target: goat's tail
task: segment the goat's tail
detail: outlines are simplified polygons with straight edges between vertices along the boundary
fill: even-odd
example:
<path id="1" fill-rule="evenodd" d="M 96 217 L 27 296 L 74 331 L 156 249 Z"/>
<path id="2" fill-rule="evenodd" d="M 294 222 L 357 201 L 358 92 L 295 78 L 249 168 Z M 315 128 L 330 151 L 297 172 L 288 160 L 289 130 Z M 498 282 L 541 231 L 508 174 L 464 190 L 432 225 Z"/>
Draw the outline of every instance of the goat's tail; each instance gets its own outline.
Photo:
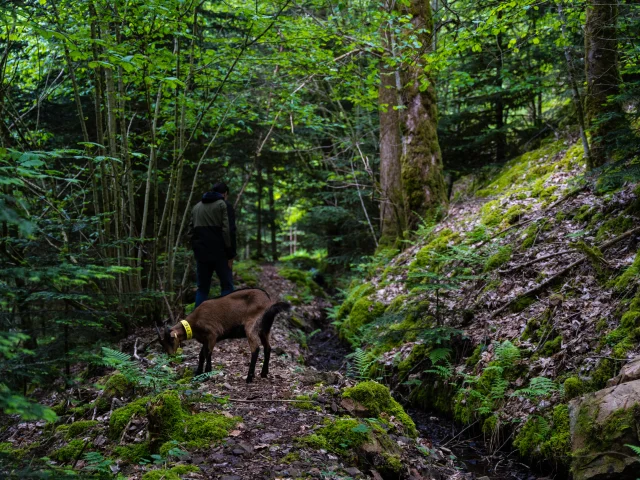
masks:
<path id="1" fill-rule="evenodd" d="M 290 309 L 291 305 L 285 302 L 277 302 L 270 306 L 264 313 L 261 320 L 261 326 L 260 328 L 263 333 L 269 333 L 272 327 L 274 321 L 277 314 Z"/>

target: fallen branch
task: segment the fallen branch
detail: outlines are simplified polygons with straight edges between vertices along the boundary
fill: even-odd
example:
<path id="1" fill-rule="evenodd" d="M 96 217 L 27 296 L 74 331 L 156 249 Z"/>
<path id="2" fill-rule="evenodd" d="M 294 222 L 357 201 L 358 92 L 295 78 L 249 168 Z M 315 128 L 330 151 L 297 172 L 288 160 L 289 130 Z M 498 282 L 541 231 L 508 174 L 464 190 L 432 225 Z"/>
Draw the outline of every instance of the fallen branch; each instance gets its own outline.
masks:
<path id="1" fill-rule="evenodd" d="M 293 400 L 287 399 L 259 399 L 255 400 L 237 399 L 228 398 L 228 397 L 212 395 L 212 398 L 221 399 L 229 402 L 248 403 L 269 403 L 273 402 L 282 403 L 291 403 L 310 402 L 320 404 L 318 401 L 310 399 Z"/>
<path id="2" fill-rule="evenodd" d="M 558 279 L 565 275 L 574 268 L 589 258 L 585 255 L 558 272 L 540 284 L 513 298 L 493 313 L 492 317 L 494 317 L 508 308 L 518 299 L 534 295 L 543 290 Z M 640 232 L 640 227 L 636 227 L 604 243 L 598 247 L 601 251 L 634 234 Z"/>
<path id="3" fill-rule="evenodd" d="M 544 260 L 551 258 L 569 253 L 575 253 L 575 250 L 562 250 L 564 251 L 557 252 L 540 257 L 536 258 L 532 260 L 516 266 L 510 269 L 506 270 L 498 270 L 498 273 L 503 274 L 509 274 L 517 271 L 523 268 L 527 267 Z"/>

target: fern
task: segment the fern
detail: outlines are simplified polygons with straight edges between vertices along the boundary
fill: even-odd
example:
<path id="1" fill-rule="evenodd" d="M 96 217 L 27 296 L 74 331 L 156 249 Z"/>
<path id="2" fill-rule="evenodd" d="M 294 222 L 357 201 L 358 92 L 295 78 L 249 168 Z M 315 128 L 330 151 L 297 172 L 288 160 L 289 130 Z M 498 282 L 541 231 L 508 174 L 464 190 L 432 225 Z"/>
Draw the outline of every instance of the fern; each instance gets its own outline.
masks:
<path id="1" fill-rule="evenodd" d="M 360 381 L 369 379 L 369 371 L 372 365 L 376 363 L 377 357 L 370 352 L 368 352 L 358 347 L 355 351 L 347 356 L 349 362 L 347 368 L 347 375 Z"/>
<path id="2" fill-rule="evenodd" d="M 143 377 L 143 374 L 139 364 L 132 360 L 130 355 L 122 352 L 105 347 L 102 347 L 103 354 L 102 363 L 105 366 L 117 369 L 130 382 L 139 385 Z"/>
<path id="3" fill-rule="evenodd" d="M 520 350 L 515 346 L 508 340 L 505 340 L 504 342 L 496 344 L 495 351 L 496 359 L 499 365 L 506 368 L 510 367 L 516 364 L 520 359 Z"/>
<path id="4" fill-rule="evenodd" d="M 534 398 L 547 396 L 554 392 L 558 391 L 558 386 L 551 379 L 544 377 L 536 377 L 531 379 L 529 387 L 527 388 L 520 389 L 513 393 L 512 396 L 522 396 L 530 398 Z"/>
<path id="5" fill-rule="evenodd" d="M 432 373 L 437 375 L 445 379 L 450 378 L 453 374 L 453 368 L 447 361 L 447 365 L 435 365 L 430 369 L 423 371 L 426 373 Z"/>
<path id="6" fill-rule="evenodd" d="M 631 445 L 629 444 L 625 444 L 625 446 L 631 449 L 634 453 L 640 457 L 640 447 L 638 446 Z"/>
<path id="7" fill-rule="evenodd" d="M 432 364 L 436 364 L 442 361 L 448 360 L 452 352 L 450 348 L 437 348 L 429 351 L 429 358 Z"/>
<path id="8" fill-rule="evenodd" d="M 222 373 L 220 370 L 211 370 L 213 371 L 203 373 L 195 376 L 191 379 L 192 383 L 200 383 L 205 381 L 209 379 Z"/>

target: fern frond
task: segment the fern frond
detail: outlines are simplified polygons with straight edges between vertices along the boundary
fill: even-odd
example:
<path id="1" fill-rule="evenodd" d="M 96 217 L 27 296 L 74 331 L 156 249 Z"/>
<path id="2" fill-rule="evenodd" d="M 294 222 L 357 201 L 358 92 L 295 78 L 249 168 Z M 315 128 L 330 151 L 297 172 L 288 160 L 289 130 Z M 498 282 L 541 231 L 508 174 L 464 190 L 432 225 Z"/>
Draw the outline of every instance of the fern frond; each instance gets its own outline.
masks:
<path id="1" fill-rule="evenodd" d="M 437 348 L 429 352 L 429 358 L 432 364 L 436 364 L 444 360 L 448 360 L 451 354 L 451 348 Z"/>
<path id="2" fill-rule="evenodd" d="M 536 377 L 531 379 L 529 387 L 517 390 L 511 396 L 522 396 L 530 398 L 534 398 L 547 396 L 559 390 L 559 388 L 553 380 L 545 377 Z"/>
<path id="3" fill-rule="evenodd" d="M 203 373 L 199 375 L 193 377 L 191 381 L 194 383 L 200 383 L 205 381 L 209 379 L 222 373 L 220 370 L 211 370 L 213 371 Z"/>
<path id="4" fill-rule="evenodd" d="M 347 368 L 347 375 L 360 380 L 367 380 L 369 377 L 369 371 L 372 365 L 377 362 L 377 357 L 368 351 L 358 348 L 346 357 L 349 361 Z"/>
<path id="5" fill-rule="evenodd" d="M 640 447 L 638 446 L 631 445 L 629 444 L 625 444 L 625 446 L 629 448 L 635 453 L 639 456 L 640 456 Z"/>
<path id="6" fill-rule="evenodd" d="M 518 360 L 519 362 L 521 356 L 518 347 L 514 346 L 509 340 L 505 340 L 504 342 L 496 344 L 495 351 L 496 358 L 499 364 L 504 367 L 510 367 L 514 365 Z"/>
<path id="7" fill-rule="evenodd" d="M 453 367 L 449 364 L 445 365 L 447 366 L 439 365 L 434 365 L 431 369 L 425 370 L 425 373 L 433 373 L 440 376 L 441 377 L 446 379 L 451 377 L 453 374 Z"/>

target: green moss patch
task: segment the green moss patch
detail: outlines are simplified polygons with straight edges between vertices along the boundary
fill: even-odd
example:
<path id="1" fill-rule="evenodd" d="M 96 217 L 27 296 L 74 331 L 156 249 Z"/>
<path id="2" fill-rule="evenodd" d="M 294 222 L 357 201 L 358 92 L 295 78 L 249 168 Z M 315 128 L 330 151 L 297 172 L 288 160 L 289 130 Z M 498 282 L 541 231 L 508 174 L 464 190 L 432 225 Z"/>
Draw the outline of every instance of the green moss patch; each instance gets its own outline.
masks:
<path id="1" fill-rule="evenodd" d="M 513 248 L 509 245 L 499 248 L 497 252 L 489 257 L 486 261 L 484 265 L 484 271 L 488 272 L 496 269 L 507 263 L 511 258 Z"/>
<path id="2" fill-rule="evenodd" d="M 325 426 L 320 429 L 315 433 L 301 439 L 305 443 L 315 448 L 321 449 L 325 449 L 344 456 L 352 456 L 354 450 L 373 440 L 370 427 L 365 423 L 358 419 L 352 418 L 340 418 L 332 421 L 327 419 Z"/>
<path id="3" fill-rule="evenodd" d="M 140 462 L 142 459 L 149 458 L 151 454 L 148 442 L 142 442 L 121 446 L 116 446 L 114 449 L 114 455 L 123 460 L 131 464 Z"/>
<path id="4" fill-rule="evenodd" d="M 569 414 L 567 405 L 562 404 L 555 407 L 550 421 L 542 416 L 530 416 L 514 439 L 514 447 L 519 450 L 520 455 L 526 458 L 543 458 L 567 465 L 570 459 L 571 443 L 569 424 Z"/>
<path id="5" fill-rule="evenodd" d="M 66 463 L 79 457 L 84 447 L 84 453 L 88 452 L 92 446 L 89 442 L 85 449 L 85 441 L 80 439 L 76 439 L 71 441 L 66 445 L 58 449 L 51 454 L 51 458 L 52 458 L 62 463 Z"/>
<path id="6" fill-rule="evenodd" d="M 178 465 L 169 469 L 153 470 L 146 473 L 142 476 L 141 480 L 180 480 L 180 475 L 185 475 L 189 473 L 195 473 L 200 472 L 199 466 L 191 465 Z"/>
<path id="7" fill-rule="evenodd" d="M 391 395 L 388 387 L 373 381 L 362 382 L 351 388 L 346 389 L 343 393 L 343 398 L 349 398 L 363 405 L 371 415 L 378 417 L 382 414 L 386 414 L 390 417 L 392 416 L 403 425 L 408 435 L 413 437 L 417 437 L 417 431 L 414 423 L 410 416 L 406 413 L 402 407 Z"/>
<path id="8" fill-rule="evenodd" d="M 228 436 L 228 431 L 238 423 L 239 417 L 229 418 L 218 414 L 206 412 L 192 415 L 184 410 L 178 394 L 174 392 L 166 392 L 157 396 L 149 402 L 147 409 L 147 417 L 149 421 L 150 447 L 152 452 L 158 451 L 161 445 L 170 440 L 180 441 L 187 448 L 203 448 Z"/>
<path id="9" fill-rule="evenodd" d="M 113 411 L 110 418 L 109 427 L 109 436 L 113 439 L 118 439 L 129 422 L 134 415 L 141 417 L 146 416 L 146 406 L 150 399 L 150 397 L 142 397 L 128 404 Z"/>

